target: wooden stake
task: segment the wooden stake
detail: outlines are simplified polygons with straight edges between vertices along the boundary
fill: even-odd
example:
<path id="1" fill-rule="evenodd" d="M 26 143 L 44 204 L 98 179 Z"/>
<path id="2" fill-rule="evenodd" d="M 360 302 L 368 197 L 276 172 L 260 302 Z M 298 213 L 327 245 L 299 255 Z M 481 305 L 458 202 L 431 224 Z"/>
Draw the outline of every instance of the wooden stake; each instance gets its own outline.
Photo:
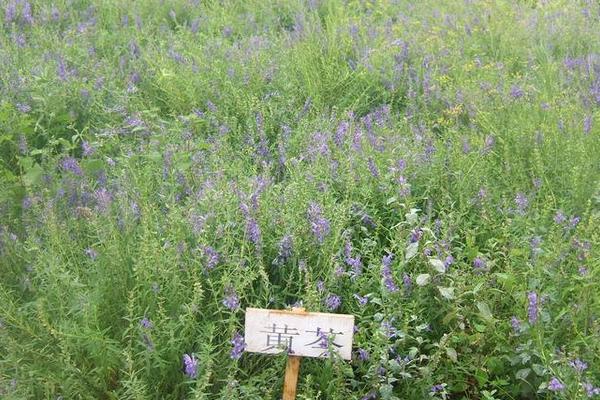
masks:
<path id="1" fill-rule="evenodd" d="M 289 355 L 287 361 L 284 381 L 283 394 L 283 400 L 295 400 L 296 396 L 297 382 L 298 378 L 301 359 L 303 357 L 297 356 Z"/>
<path id="2" fill-rule="evenodd" d="M 300 364 L 302 357 L 292 355 L 288 355 L 284 379 L 283 394 L 283 400 L 295 400 L 296 396 L 297 384 L 300 366 Z M 304 313 L 306 312 L 305 308 L 301 307 L 292 307 L 292 312 L 300 313 Z"/>

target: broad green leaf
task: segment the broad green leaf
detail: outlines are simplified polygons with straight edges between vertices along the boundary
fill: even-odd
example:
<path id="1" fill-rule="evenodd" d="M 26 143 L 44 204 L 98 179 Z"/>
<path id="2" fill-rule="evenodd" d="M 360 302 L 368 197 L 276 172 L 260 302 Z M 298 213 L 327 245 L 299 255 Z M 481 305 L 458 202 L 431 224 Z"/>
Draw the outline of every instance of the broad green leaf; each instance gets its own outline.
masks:
<path id="1" fill-rule="evenodd" d="M 419 242 L 415 242 L 410 244 L 406 247 L 405 260 L 406 261 L 408 261 L 415 257 L 418 251 Z"/>
<path id="2" fill-rule="evenodd" d="M 446 272 L 446 269 L 444 264 L 441 260 L 437 259 L 430 259 L 429 261 L 432 266 L 437 272 L 442 273 L 442 274 Z"/>
<path id="3" fill-rule="evenodd" d="M 43 172 L 43 170 L 39 164 L 35 163 L 32 167 L 29 168 L 23 176 L 23 181 L 26 186 L 32 186 L 38 183 L 39 183 L 41 177 Z"/>
<path id="4" fill-rule="evenodd" d="M 526 379 L 529 375 L 531 371 L 531 369 L 529 368 L 523 368 L 525 369 L 518 370 L 515 375 L 516 378 L 520 380 L 526 380 Z"/>
<path id="5" fill-rule="evenodd" d="M 438 289 L 443 297 L 449 300 L 454 299 L 454 288 L 452 287 L 438 287 Z"/>
<path id="6" fill-rule="evenodd" d="M 491 311 L 487 303 L 483 302 L 477 302 L 477 307 L 483 318 L 488 321 L 492 321 L 494 319 Z"/>
<path id="7" fill-rule="evenodd" d="M 424 286 L 429 283 L 430 279 L 430 274 L 421 274 L 417 276 L 416 281 L 417 285 L 420 286 Z"/>
<path id="8" fill-rule="evenodd" d="M 455 349 L 450 347 L 448 348 L 446 348 L 446 353 L 450 360 L 454 362 L 457 362 L 457 353 Z"/>

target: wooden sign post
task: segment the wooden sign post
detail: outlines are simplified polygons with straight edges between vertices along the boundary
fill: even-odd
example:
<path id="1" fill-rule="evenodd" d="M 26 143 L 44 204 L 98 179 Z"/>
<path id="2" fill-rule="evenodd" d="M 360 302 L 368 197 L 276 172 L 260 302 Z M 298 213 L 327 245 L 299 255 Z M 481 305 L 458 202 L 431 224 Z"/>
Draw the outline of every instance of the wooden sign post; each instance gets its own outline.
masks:
<path id="1" fill-rule="evenodd" d="M 283 390 L 283 400 L 295 400 L 301 357 L 329 357 L 334 351 L 341 359 L 351 360 L 352 341 L 354 330 L 354 316 L 350 315 L 306 312 L 304 308 L 295 308 L 291 311 L 248 308 L 245 315 L 245 335 L 246 351 L 268 354 L 288 353 Z"/>

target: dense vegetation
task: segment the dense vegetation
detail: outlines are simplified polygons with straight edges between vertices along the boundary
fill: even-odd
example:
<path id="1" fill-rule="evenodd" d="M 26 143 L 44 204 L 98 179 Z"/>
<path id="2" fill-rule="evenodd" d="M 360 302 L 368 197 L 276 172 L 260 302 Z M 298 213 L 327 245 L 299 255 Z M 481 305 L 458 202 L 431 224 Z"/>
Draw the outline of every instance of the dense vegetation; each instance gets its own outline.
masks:
<path id="1" fill-rule="evenodd" d="M 600 399 L 600 7 L 597 1 L 312 0 L 232 1 L 2 0 L 0 39 L 0 398 L 12 399 L 279 399 L 286 357 L 243 353 L 243 319 L 245 307 L 282 308 L 301 303 L 308 309 L 356 315 L 355 357 L 352 361 L 304 359 L 299 384 L 299 399 Z"/>

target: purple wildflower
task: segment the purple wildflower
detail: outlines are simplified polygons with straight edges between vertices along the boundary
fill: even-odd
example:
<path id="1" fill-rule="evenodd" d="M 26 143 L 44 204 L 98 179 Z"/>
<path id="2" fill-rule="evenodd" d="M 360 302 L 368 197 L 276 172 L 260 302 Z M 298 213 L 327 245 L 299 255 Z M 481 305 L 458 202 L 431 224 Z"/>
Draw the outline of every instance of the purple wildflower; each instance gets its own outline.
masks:
<path id="1" fill-rule="evenodd" d="M 587 382 L 583 383 L 582 382 L 582 387 L 585 391 L 588 398 L 589 397 L 590 398 L 595 396 L 600 395 L 600 387 L 594 387 L 591 383 Z"/>
<path id="2" fill-rule="evenodd" d="M 226 296 L 223 300 L 222 302 L 225 307 L 232 311 L 236 311 L 239 308 L 240 304 L 239 298 L 237 294 L 234 289 L 230 287 L 231 288 L 228 288 L 226 292 L 227 292 Z"/>
<path id="3" fill-rule="evenodd" d="M 575 228 L 578 225 L 580 221 L 580 217 L 576 216 L 574 216 L 570 219 L 569 223 L 569 227 L 571 228 Z"/>
<path id="4" fill-rule="evenodd" d="M 342 301 L 339 295 L 331 294 L 326 298 L 325 303 L 326 307 L 331 311 L 334 311 L 338 309 L 341 305 Z"/>
<path id="5" fill-rule="evenodd" d="M 101 188 L 97 190 L 94 193 L 96 200 L 98 210 L 102 213 L 108 212 L 107 211 L 112 201 L 112 197 L 109 191 L 105 188 Z"/>
<path id="6" fill-rule="evenodd" d="M 281 240 L 279 244 L 279 248 L 278 255 L 276 260 L 276 264 L 280 265 L 284 263 L 292 256 L 293 248 L 293 239 L 291 235 L 287 234 Z"/>
<path id="7" fill-rule="evenodd" d="M 515 98 L 513 99 L 518 99 L 524 96 L 524 92 L 522 88 L 517 85 L 512 85 L 510 92 L 511 97 Z"/>
<path id="8" fill-rule="evenodd" d="M 538 318 L 539 311 L 538 302 L 538 296 L 536 292 L 532 291 L 528 293 L 528 303 L 529 301 L 528 310 L 528 316 L 529 322 L 532 326 L 533 325 L 537 322 Z"/>
<path id="9" fill-rule="evenodd" d="M 22 103 L 17 103 L 16 106 L 17 110 L 23 113 L 29 113 L 32 109 L 30 105 Z"/>
<path id="10" fill-rule="evenodd" d="M 360 296 L 360 295 L 356 293 L 353 295 L 355 299 L 356 298 L 360 306 L 365 306 L 368 302 L 368 297 L 366 296 Z"/>
<path id="11" fill-rule="evenodd" d="M 229 342 L 233 345 L 232 349 L 230 353 L 230 358 L 236 360 L 240 359 L 246 347 L 245 341 L 243 336 L 237 332 L 233 335 L 233 339 Z"/>
<path id="12" fill-rule="evenodd" d="M 197 369 L 198 361 L 195 357 L 194 355 L 184 354 L 183 359 L 184 367 L 184 371 L 187 376 L 193 379 L 196 378 L 197 374 Z"/>
<path id="13" fill-rule="evenodd" d="M 73 173 L 74 175 L 81 176 L 83 175 L 83 172 L 76 159 L 72 157 L 66 157 L 61 160 L 60 165 L 60 166 L 63 171 L 67 171 Z"/>
<path id="14" fill-rule="evenodd" d="M 371 174 L 374 178 L 379 178 L 379 171 L 373 159 L 369 157 L 368 162 L 368 168 Z"/>
<path id="15" fill-rule="evenodd" d="M 348 131 L 350 124 L 346 121 L 342 121 L 338 126 L 335 133 L 333 140 L 337 147 L 342 147 L 345 139 L 346 134 Z"/>
<path id="16" fill-rule="evenodd" d="M 397 334 L 397 330 L 392 324 L 390 321 L 385 320 L 383 321 L 382 321 L 380 326 L 382 331 L 386 337 L 390 339 L 395 337 Z"/>
<path id="17" fill-rule="evenodd" d="M 350 241 L 348 239 L 345 243 L 343 252 L 344 256 L 346 259 L 351 257 L 352 249 L 352 245 Z"/>
<path id="18" fill-rule="evenodd" d="M 403 283 L 405 290 L 409 291 L 412 285 L 412 280 L 410 276 L 406 274 L 403 274 Z"/>
<path id="19" fill-rule="evenodd" d="M 27 24 L 32 25 L 34 22 L 32 14 L 31 3 L 30 5 L 29 1 L 25 0 L 22 4 L 22 17 L 23 21 Z"/>
<path id="20" fill-rule="evenodd" d="M 215 249 L 210 246 L 204 246 L 203 250 L 204 256 L 206 260 L 206 269 L 210 271 L 211 270 L 215 268 L 219 262 L 220 258 L 219 254 Z"/>
<path id="21" fill-rule="evenodd" d="M 517 206 L 517 210 L 519 214 L 524 214 L 526 209 L 528 206 L 529 202 L 527 197 L 524 193 L 520 192 L 516 194 L 515 199 L 515 203 Z"/>
<path id="22" fill-rule="evenodd" d="M 447 271 L 449 267 L 453 264 L 455 260 L 453 256 L 451 255 L 449 255 L 445 258 L 444 263 L 444 267 L 445 267 Z"/>
<path id="23" fill-rule="evenodd" d="M 435 393 L 440 392 L 444 390 L 444 385 L 440 384 L 438 384 L 433 386 L 432 386 L 430 390 L 431 393 Z"/>
<path id="24" fill-rule="evenodd" d="M 579 373 L 583 372 L 584 371 L 588 368 L 588 364 L 585 362 L 579 359 L 574 359 L 569 362 L 569 365 L 573 368 Z"/>
<path id="25" fill-rule="evenodd" d="M 259 246 L 261 242 L 261 231 L 257 221 L 253 218 L 249 218 L 246 223 L 246 232 L 251 242 L 255 244 L 257 246 Z"/>
<path id="26" fill-rule="evenodd" d="M 487 265 L 486 260 L 480 257 L 476 257 L 473 261 L 473 267 L 478 270 L 480 270 L 485 269 Z"/>
<path id="27" fill-rule="evenodd" d="M 357 127 L 354 134 L 352 144 L 353 149 L 359 154 L 362 150 L 362 130 L 358 127 Z"/>
<path id="28" fill-rule="evenodd" d="M 90 143 L 86 141 L 82 141 L 81 147 L 83 156 L 90 156 L 94 154 L 96 150 L 94 147 L 92 147 Z"/>
<path id="29" fill-rule="evenodd" d="M 393 256 L 393 254 L 389 254 L 383 257 L 382 261 L 383 267 L 381 273 L 383 280 L 384 285 L 387 290 L 388 291 L 393 293 L 399 290 L 393 279 L 391 268 L 391 264 Z"/>
<path id="30" fill-rule="evenodd" d="M 412 243 L 418 242 L 422 237 L 423 232 L 421 228 L 416 228 L 411 231 L 409 242 Z"/>
<path id="31" fill-rule="evenodd" d="M 321 209 L 319 205 L 315 202 L 311 202 L 308 209 L 307 213 L 312 232 L 319 244 L 323 243 L 326 235 L 328 235 L 330 231 L 329 221 L 323 217 Z"/>
<path id="32" fill-rule="evenodd" d="M 6 3 L 5 12 L 5 21 L 8 25 L 9 24 L 15 20 L 17 13 L 17 4 L 15 0 L 10 0 Z"/>
<path id="33" fill-rule="evenodd" d="M 583 276 L 587 275 L 588 271 L 588 269 L 584 266 L 580 266 L 578 269 L 578 273 L 582 276 Z"/>
<path id="34" fill-rule="evenodd" d="M 522 329 L 521 322 L 516 316 L 513 316 L 511 319 L 511 325 L 514 332 L 518 334 L 521 330 Z"/>
<path id="35" fill-rule="evenodd" d="M 319 292 L 324 292 L 325 290 L 325 284 L 323 280 L 319 279 L 316 283 L 316 287 Z"/>
<path id="36" fill-rule="evenodd" d="M 558 391 L 563 391 L 565 388 L 564 384 L 559 380 L 555 377 L 553 377 L 550 381 L 548 385 L 548 389 L 551 391 L 557 392 Z"/>
<path id="37" fill-rule="evenodd" d="M 369 360 L 370 356 L 369 352 L 367 350 L 360 348 L 357 350 L 359 360 L 364 361 L 365 361 Z"/>
<path id="38" fill-rule="evenodd" d="M 372 400 L 377 399 L 377 392 L 373 390 L 371 391 L 370 391 L 365 395 L 360 399 L 362 400 Z"/>
<path id="39" fill-rule="evenodd" d="M 346 262 L 348 266 L 352 267 L 353 270 L 352 273 L 354 277 L 360 276 L 362 273 L 363 267 L 362 262 L 360 256 L 356 256 L 358 257 L 350 257 L 346 258 L 345 262 Z"/>
<path id="40" fill-rule="evenodd" d="M 154 326 L 152 322 L 145 316 L 141 321 L 140 319 L 140 326 L 145 329 L 152 329 Z"/>
<path id="41" fill-rule="evenodd" d="M 26 210 L 30 208 L 33 204 L 33 199 L 29 196 L 25 196 L 23 199 L 22 204 L 22 208 Z"/>
<path id="42" fill-rule="evenodd" d="M 562 224 L 566 221 L 566 217 L 561 211 L 557 211 L 553 219 L 556 224 Z"/>

